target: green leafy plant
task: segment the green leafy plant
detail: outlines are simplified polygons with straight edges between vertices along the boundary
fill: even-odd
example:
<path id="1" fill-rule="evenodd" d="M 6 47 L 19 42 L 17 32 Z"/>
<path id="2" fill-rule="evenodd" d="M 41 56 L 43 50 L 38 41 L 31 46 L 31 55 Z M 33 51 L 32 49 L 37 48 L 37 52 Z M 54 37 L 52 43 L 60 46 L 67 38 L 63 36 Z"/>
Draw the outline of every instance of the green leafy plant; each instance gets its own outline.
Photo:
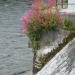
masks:
<path id="1" fill-rule="evenodd" d="M 49 17 L 47 13 L 43 14 L 42 12 L 41 16 L 38 17 L 38 15 L 35 15 L 35 14 L 29 18 L 29 21 L 27 27 L 27 34 L 31 42 L 32 46 L 33 49 L 36 50 L 40 48 L 40 40 L 42 39 L 42 35 L 44 32 L 48 32 L 53 29 L 53 30 L 61 24 L 58 22 L 56 17 L 55 14 L 51 13 Z"/>
<path id="2" fill-rule="evenodd" d="M 59 9 L 58 10 L 55 6 L 55 0 L 47 0 L 50 2 L 46 4 L 42 1 L 44 0 L 35 0 L 32 5 L 31 8 L 32 9 L 30 9 L 24 14 L 23 19 L 23 29 L 22 27 L 23 31 L 26 31 L 27 35 L 29 38 L 31 44 L 31 48 L 32 46 L 33 50 L 37 50 L 40 49 L 40 42 L 42 38 L 42 34 L 45 32 L 49 32 L 51 30 L 55 30 L 55 29 L 60 27 L 64 29 L 71 30 L 75 30 L 75 26 L 72 20 L 67 18 L 63 18 L 60 16 Z"/>
<path id="3" fill-rule="evenodd" d="M 42 1 L 44 0 L 34 0 L 34 2 L 32 4 L 30 9 L 26 11 L 24 15 L 23 16 L 23 24 L 22 29 L 24 33 L 25 31 L 29 39 L 31 47 L 32 48 L 34 53 L 33 64 L 33 70 L 36 71 L 34 70 L 38 71 L 51 59 L 62 49 L 65 45 L 75 37 L 75 32 L 70 33 L 67 37 L 64 38 L 62 43 L 58 44 L 58 47 L 57 47 L 49 52 L 46 56 L 45 54 L 42 58 L 42 55 L 39 59 L 40 62 L 39 63 L 35 61 L 36 59 L 36 53 L 38 49 L 40 49 L 41 46 L 40 45 L 42 38 L 43 33 L 47 33 L 53 30 L 53 31 L 57 29 L 57 28 L 61 29 L 59 28 L 70 30 L 75 30 L 75 26 L 73 22 L 70 18 L 62 18 L 62 16 L 60 16 L 59 9 L 58 10 L 55 6 L 55 0 L 48 0 L 49 3 L 46 4 Z"/>
<path id="4" fill-rule="evenodd" d="M 64 18 L 63 24 L 63 28 L 69 30 L 75 30 L 75 26 L 74 23 L 71 18 Z"/>

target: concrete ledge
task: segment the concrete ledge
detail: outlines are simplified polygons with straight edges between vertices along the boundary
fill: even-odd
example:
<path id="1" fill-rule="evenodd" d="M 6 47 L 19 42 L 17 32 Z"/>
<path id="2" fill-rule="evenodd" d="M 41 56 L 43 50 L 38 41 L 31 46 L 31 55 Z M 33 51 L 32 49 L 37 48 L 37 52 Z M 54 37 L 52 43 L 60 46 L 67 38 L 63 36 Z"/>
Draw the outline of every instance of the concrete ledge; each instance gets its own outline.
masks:
<path id="1" fill-rule="evenodd" d="M 60 13 L 63 14 L 75 15 L 75 10 L 73 9 L 60 9 Z"/>
<path id="2" fill-rule="evenodd" d="M 53 59 L 48 62 L 41 71 L 40 71 L 35 75 L 75 75 L 75 72 L 74 74 L 75 70 L 75 66 L 74 68 L 75 61 L 75 38 L 70 42 L 57 54 L 56 55 Z M 74 69 L 74 72 L 73 70 Z"/>

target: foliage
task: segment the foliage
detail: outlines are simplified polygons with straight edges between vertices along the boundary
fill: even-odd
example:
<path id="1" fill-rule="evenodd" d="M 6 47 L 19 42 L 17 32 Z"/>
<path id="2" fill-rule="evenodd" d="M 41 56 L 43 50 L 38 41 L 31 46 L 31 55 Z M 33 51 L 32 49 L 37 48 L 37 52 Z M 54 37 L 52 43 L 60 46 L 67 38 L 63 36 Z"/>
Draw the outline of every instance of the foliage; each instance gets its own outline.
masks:
<path id="1" fill-rule="evenodd" d="M 66 18 L 63 20 L 61 19 L 64 19 L 60 16 L 59 9 L 58 10 L 55 6 L 55 0 L 48 0 L 48 3 L 47 4 L 42 1 L 44 0 L 34 0 L 32 4 L 30 9 L 26 11 L 24 15 L 23 14 L 23 18 L 22 31 L 27 33 L 28 36 L 30 40 L 32 48 L 34 49 L 32 50 L 38 50 L 40 47 L 40 41 L 42 38 L 42 34 L 45 32 L 50 32 L 48 31 L 53 30 L 57 28 L 61 27 L 65 29 L 73 29 L 74 31 L 75 27 L 70 19 Z"/>
<path id="2" fill-rule="evenodd" d="M 72 20 L 73 19 L 67 18 L 65 18 L 63 22 L 63 28 L 69 30 L 75 30 L 75 26 Z"/>
<path id="3" fill-rule="evenodd" d="M 30 44 L 33 50 L 35 55 L 34 55 L 36 58 L 36 50 L 40 49 L 40 41 L 41 43 L 43 33 L 52 31 L 53 29 L 53 31 L 57 29 L 58 28 L 60 28 L 70 30 L 75 30 L 75 26 L 73 22 L 70 18 L 62 18 L 62 16 L 60 16 L 59 9 L 58 10 L 55 6 L 55 0 L 48 0 L 48 3 L 47 4 L 42 1 L 44 0 L 34 0 L 30 8 L 30 9 L 27 10 L 24 14 L 22 18 L 23 22 L 22 20 L 22 31 L 25 32 L 26 32 L 26 33 L 29 38 Z M 34 63 L 33 66 L 36 70 L 37 71 L 41 69 L 45 64 L 57 54 L 65 45 L 75 37 L 75 32 L 70 33 L 67 37 L 64 38 L 62 43 L 58 44 L 58 47 L 52 50 L 46 55 L 45 54 L 43 58 L 42 55 L 39 59 L 40 62 L 38 63 L 37 61 L 35 64 L 35 59 L 33 58 L 34 59 Z"/>
<path id="4" fill-rule="evenodd" d="M 55 15 L 56 14 L 51 13 L 49 17 L 48 14 L 41 14 L 41 16 L 37 15 L 38 16 L 35 15 L 31 16 L 29 20 L 31 21 L 28 22 L 27 29 L 27 34 L 29 38 L 32 43 L 30 44 L 32 44 L 32 48 L 35 49 L 39 49 L 40 47 L 39 48 L 40 40 L 43 38 L 41 38 L 43 33 L 46 32 L 50 31 L 50 30 L 54 29 L 60 25 L 60 21 L 59 23 Z M 38 48 L 37 46 L 38 44 Z M 33 18 L 33 16 L 34 16 L 34 17 Z"/>
<path id="5" fill-rule="evenodd" d="M 61 22 L 59 21 L 60 17 L 58 9 L 53 8 L 54 4 L 54 1 L 49 0 L 50 3 L 51 1 L 51 6 L 50 4 L 46 5 L 44 2 L 40 2 L 43 0 L 37 0 L 39 1 L 35 0 L 31 7 L 31 9 L 30 9 L 26 12 L 25 13 L 23 17 L 23 28 L 22 26 L 23 33 L 25 30 L 29 38 L 33 49 L 36 50 L 40 48 L 40 40 L 43 38 L 41 38 L 43 33 L 46 32 L 50 31 L 50 30 L 55 28 L 59 26 Z"/>

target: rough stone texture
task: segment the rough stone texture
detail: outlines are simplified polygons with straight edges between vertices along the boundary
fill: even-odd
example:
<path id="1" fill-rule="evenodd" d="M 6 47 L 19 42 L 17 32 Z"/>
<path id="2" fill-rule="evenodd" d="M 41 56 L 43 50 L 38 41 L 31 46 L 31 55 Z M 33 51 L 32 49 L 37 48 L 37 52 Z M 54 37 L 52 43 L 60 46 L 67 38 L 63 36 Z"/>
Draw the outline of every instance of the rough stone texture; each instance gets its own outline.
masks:
<path id="1" fill-rule="evenodd" d="M 71 31 L 63 30 L 62 29 L 60 30 L 51 31 L 47 34 L 48 33 L 43 34 L 43 37 L 41 41 L 41 46 L 42 48 L 41 49 L 37 51 L 37 58 L 36 56 L 37 60 L 41 55 L 44 56 L 42 55 L 49 53 L 47 52 L 51 52 L 51 50 L 54 50 L 52 49 L 57 47 L 59 43 L 61 43 L 64 38 L 67 37 L 70 32 Z"/>
<path id="2" fill-rule="evenodd" d="M 48 62 L 48 64 L 46 64 L 46 66 L 40 71 L 35 75 L 75 75 L 75 38 L 65 46 L 53 59 Z"/>
<path id="3" fill-rule="evenodd" d="M 70 32 L 70 31 L 59 29 L 61 30 L 55 29 L 57 30 L 51 30 L 50 32 L 46 33 L 45 33 L 41 36 L 43 36 L 41 42 L 41 47 L 43 47 L 43 48 L 37 51 L 36 56 L 34 63 L 35 63 L 34 68 L 33 68 L 35 73 L 43 67 L 41 66 L 40 66 L 42 62 L 40 61 L 40 57 L 42 57 L 49 52 L 51 52 L 51 50 L 52 50 L 57 47 L 58 47 L 58 44 L 61 43 L 62 43 L 63 39 L 68 36 L 68 35 Z"/>

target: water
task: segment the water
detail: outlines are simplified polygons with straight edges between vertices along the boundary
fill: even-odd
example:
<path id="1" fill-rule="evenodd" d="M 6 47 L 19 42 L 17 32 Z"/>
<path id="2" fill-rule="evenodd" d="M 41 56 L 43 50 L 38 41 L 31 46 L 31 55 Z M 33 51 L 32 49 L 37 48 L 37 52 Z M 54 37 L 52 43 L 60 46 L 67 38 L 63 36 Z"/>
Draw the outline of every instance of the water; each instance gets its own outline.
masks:
<path id="1" fill-rule="evenodd" d="M 7 0 L 9 1 L 3 0 L 5 1 L 1 0 L 0 1 L 0 75 L 20 75 L 20 74 L 25 72 L 28 71 L 32 70 L 32 50 L 28 48 L 28 39 L 26 35 L 21 32 L 21 22 L 22 18 L 21 17 L 24 12 L 29 6 L 31 3 L 31 1 L 27 0 Z"/>

